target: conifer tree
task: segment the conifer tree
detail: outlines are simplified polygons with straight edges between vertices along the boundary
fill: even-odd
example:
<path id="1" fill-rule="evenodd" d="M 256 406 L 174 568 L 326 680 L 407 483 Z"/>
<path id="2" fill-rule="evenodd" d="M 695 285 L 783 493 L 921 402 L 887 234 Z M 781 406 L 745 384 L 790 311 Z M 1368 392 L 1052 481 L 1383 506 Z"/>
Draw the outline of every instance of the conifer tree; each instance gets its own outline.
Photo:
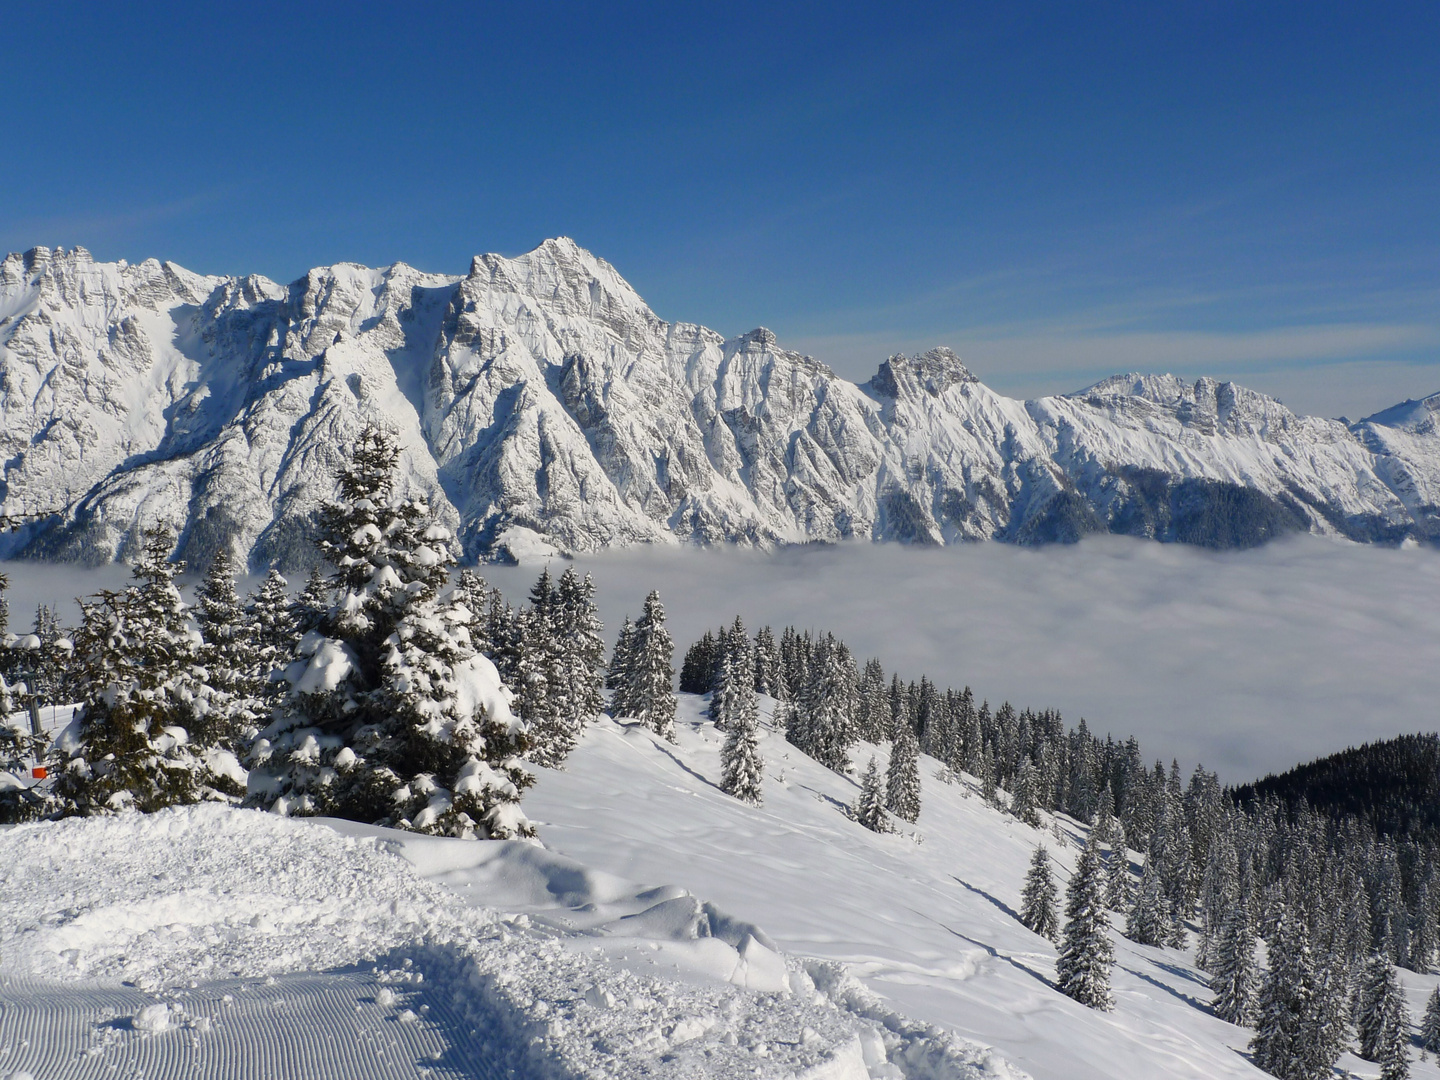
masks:
<path id="1" fill-rule="evenodd" d="M 809 666 L 809 677 L 798 702 L 797 730 L 802 733 L 803 743 L 795 743 L 800 749 L 825 766 L 843 774 L 849 769 L 848 751 L 853 740 L 852 713 L 853 662 L 847 667 L 848 652 L 832 635 L 826 634 L 817 644 Z"/>
<path id="2" fill-rule="evenodd" d="M 1163 946 L 1168 939 L 1171 919 L 1168 901 L 1164 894 L 1157 862 L 1151 855 L 1147 857 L 1138 891 L 1126 921 L 1125 936 L 1140 944 L 1150 946 Z"/>
<path id="3" fill-rule="evenodd" d="M 290 606 L 291 620 L 297 634 L 302 636 L 320 625 L 329 613 L 333 583 L 318 565 L 312 568 L 305 585 Z"/>
<path id="4" fill-rule="evenodd" d="M 1384 1000 L 1393 972 L 1389 961 L 1383 952 L 1378 951 L 1372 954 L 1366 965 L 1356 997 L 1355 1008 L 1356 1031 L 1360 1056 L 1373 1061 L 1379 1060 L 1386 1018 L 1384 1014 Z"/>
<path id="5" fill-rule="evenodd" d="M 1411 1038 L 1410 1030 L 1411 1020 L 1399 981 L 1391 967 L 1380 1002 L 1381 1024 L 1379 1038 L 1373 1057 L 1381 1066 L 1380 1080 L 1406 1080 L 1409 1075 L 1408 1049 Z"/>
<path id="6" fill-rule="evenodd" d="M 872 756 L 862 778 L 860 791 L 856 803 L 852 809 L 852 814 L 858 823 L 874 832 L 881 833 L 890 831 L 886 819 L 880 776 L 876 759 Z"/>
<path id="7" fill-rule="evenodd" d="M 1437 986 L 1428 999 L 1422 1021 L 1420 1034 L 1423 1049 L 1431 1053 L 1440 1054 L 1440 986 Z"/>
<path id="8" fill-rule="evenodd" d="M 1056 969 L 1058 990 L 1089 1007 L 1107 1012 L 1113 1004 L 1110 988 L 1110 970 L 1113 963 L 1113 945 L 1109 937 L 1109 920 L 1103 901 L 1103 876 L 1098 847 L 1092 839 L 1083 849 L 1066 891 L 1066 920 Z"/>
<path id="9" fill-rule="evenodd" d="M 1059 932 L 1058 912 L 1056 907 L 1057 889 L 1052 877 L 1048 852 L 1043 844 L 1036 846 L 1022 892 L 1020 920 L 1027 928 L 1047 939 L 1055 940 Z"/>
<path id="10" fill-rule="evenodd" d="M 625 684 L 628 674 L 631 639 L 633 635 L 633 626 L 627 614 L 623 620 L 606 674 L 605 688 L 616 692 Z M 615 715 L 620 715 L 618 701 L 612 701 L 611 711 Z"/>
<path id="11" fill-rule="evenodd" d="M 673 645 L 665 624 L 665 614 L 658 592 L 652 590 L 646 597 L 641 615 L 634 624 L 626 649 L 624 681 L 616 690 L 616 702 L 613 706 L 619 715 L 633 717 L 669 741 L 675 741 L 674 720 L 676 703 L 673 688 L 674 672 L 672 664 Z"/>
<path id="12" fill-rule="evenodd" d="M 289 689 L 271 724 L 256 742 L 249 801 L 285 814 L 326 814 L 436 834 L 503 839 L 534 834 L 519 807 L 520 792 L 534 780 L 519 761 L 526 748 L 525 725 L 510 712 L 511 695 L 490 660 L 474 651 L 468 630 L 474 617 L 448 585 L 454 545 L 450 532 L 434 520 L 423 498 L 396 498 L 392 487 L 398 451 L 389 433 L 370 426 L 361 435 L 340 482 L 340 499 L 324 508 L 318 548 L 333 570 L 326 590 L 335 600 L 322 612 L 314 599 L 305 605 L 317 623 L 301 640 L 285 676 Z"/>
<path id="13" fill-rule="evenodd" d="M 1010 808 L 1012 815 L 1025 824 L 1035 828 L 1040 828 L 1042 823 L 1035 804 L 1035 791 L 1036 779 L 1033 765 L 1027 756 L 1022 762 L 1013 782 Z"/>
<path id="14" fill-rule="evenodd" d="M 1213 1008 L 1216 1016 L 1232 1024 L 1247 1026 L 1254 1021 L 1253 1006 L 1255 994 L 1255 945 L 1247 903 L 1242 896 L 1226 917 L 1219 940 L 1214 972 L 1209 983 L 1214 994 Z"/>
<path id="15" fill-rule="evenodd" d="M 763 627 L 755 634 L 754 649 L 755 693 L 778 697 L 779 692 L 779 656 L 778 647 L 771 629 L 768 625 Z"/>
<path id="16" fill-rule="evenodd" d="M 204 579 L 195 590 L 194 618 L 202 639 L 196 656 L 206 670 L 206 681 L 214 690 L 203 720 L 205 741 L 236 754 L 242 754 L 263 723 L 265 707 L 264 690 L 268 669 L 262 672 L 258 638 L 235 590 L 235 562 L 228 548 L 219 548 Z"/>
<path id="17" fill-rule="evenodd" d="M 595 719 L 604 708 L 603 690 L 605 654 L 602 625 L 596 604 L 594 582 L 589 572 L 581 579 L 571 566 L 562 573 L 559 588 L 560 614 L 560 634 L 565 646 L 565 673 L 568 684 L 572 721 L 578 730 Z"/>
<path id="18" fill-rule="evenodd" d="M 918 758 L 919 750 L 915 734 L 907 718 L 902 716 L 896 724 L 892 734 L 892 746 L 887 773 L 886 808 L 898 817 L 913 824 L 917 819 L 921 808 L 920 776 Z"/>
<path id="19" fill-rule="evenodd" d="M 758 735 L 758 713 L 753 671 L 754 653 L 742 635 L 732 635 L 726 671 L 731 684 L 726 700 L 728 713 L 725 719 L 726 738 L 722 751 L 722 790 L 743 801 L 758 806 L 762 800 L 763 759 L 760 754 Z"/>
<path id="20" fill-rule="evenodd" d="M 715 647 L 715 641 L 713 633 L 707 629 L 701 639 L 692 644 L 685 654 L 679 676 L 679 690 L 684 693 L 699 694 L 710 692 L 712 688 L 709 684 Z"/>
<path id="21" fill-rule="evenodd" d="M 278 683 L 270 679 L 271 672 L 286 666 L 299 638 L 288 594 L 288 582 L 278 571 L 271 569 L 257 590 L 246 599 L 246 624 L 253 637 L 256 672 L 267 688 L 267 695 L 272 696 Z"/>
<path id="22" fill-rule="evenodd" d="M 175 540 L 167 528 L 147 529 L 140 557 L 133 570 L 134 583 L 122 591 L 106 591 L 82 603 L 83 622 L 75 643 L 83 703 L 79 744 L 61 769 L 54 790 L 64 813 L 88 815 L 108 813 L 132 808 L 147 812 L 178 804 L 237 798 L 243 791 L 237 763 L 233 769 L 205 739 L 204 719 L 212 694 L 199 661 L 199 635 L 187 626 L 187 609 L 174 582 L 181 565 L 168 561 Z"/>
<path id="23" fill-rule="evenodd" d="M 1269 962 L 1256 1004 L 1257 1017 L 1256 1032 L 1250 1043 L 1256 1066 L 1284 1080 L 1308 1080 L 1324 1073 L 1319 1070 L 1321 1049 L 1310 1037 L 1316 1007 L 1314 969 L 1305 929 L 1282 902 L 1276 912 L 1267 951 Z"/>

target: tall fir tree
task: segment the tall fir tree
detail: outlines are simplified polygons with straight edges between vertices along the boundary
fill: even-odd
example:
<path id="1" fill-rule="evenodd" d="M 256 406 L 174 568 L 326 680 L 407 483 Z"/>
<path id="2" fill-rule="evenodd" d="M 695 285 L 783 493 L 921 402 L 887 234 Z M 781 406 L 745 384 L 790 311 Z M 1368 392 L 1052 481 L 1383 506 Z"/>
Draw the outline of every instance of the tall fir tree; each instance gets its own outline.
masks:
<path id="1" fill-rule="evenodd" d="M 918 818 L 921 807 L 919 749 L 915 733 L 906 717 L 901 717 L 892 734 L 891 752 L 887 773 L 886 808 L 901 819 L 913 824 Z"/>
<path id="2" fill-rule="evenodd" d="M 213 694 L 199 659 L 200 636 L 188 626 L 187 608 L 174 581 L 182 566 L 169 560 L 175 539 L 166 528 L 147 529 L 131 585 L 123 591 L 106 591 L 82 604 L 83 621 L 75 644 L 83 706 L 78 742 L 53 786 L 63 813 L 89 815 L 133 809 L 149 812 L 173 805 L 212 800 L 234 800 L 244 793 L 242 774 L 207 737 L 206 717 Z"/>
<path id="3" fill-rule="evenodd" d="M 250 802 L 286 814 L 324 814 L 437 834 L 503 839 L 534 834 L 519 805 L 520 793 L 534 780 L 520 762 L 527 746 L 524 724 L 510 712 L 511 695 L 491 660 L 473 650 L 468 632 L 474 617 L 448 585 L 454 537 L 433 518 L 423 498 L 397 498 L 393 489 L 398 451 L 390 433 L 370 426 L 363 431 L 340 482 L 340 499 L 323 510 L 319 550 L 334 570 L 329 585 L 334 599 L 324 612 L 315 611 L 316 625 L 302 637 L 285 675 L 290 690 L 253 750 Z"/>
<path id="4" fill-rule="evenodd" d="M 1423 1049 L 1431 1053 L 1440 1055 L 1440 986 L 1437 986 L 1428 999 L 1422 1021 L 1420 1035 Z"/>
<path id="5" fill-rule="evenodd" d="M 754 684 L 754 651 L 743 634 L 731 634 L 730 653 L 726 667 L 731 686 L 726 698 L 727 706 L 724 728 L 726 736 L 722 751 L 722 790 L 742 801 L 755 805 L 762 803 L 763 760 L 760 753 L 758 731 L 758 709 Z"/>
<path id="6" fill-rule="evenodd" d="M 627 680 L 633 627 L 630 619 L 627 614 L 623 619 L 606 673 L 605 688 L 614 691 L 619 690 Z M 618 716 L 618 694 L 616 700 L 612 701 L 611 712 Z"/>
<path id="7" fill-rule="evenodd" d="M 1268 963 L 1256 1004 L 1256 1030 L 1250 1044 L 1256 1066 L 1284 1080 L 1308 1080 L 1328 1074 L 1330 1063 L 1321 1060 L 1329 1050 L 1313 1040 L 1312 1035 L 1317 1007 L 1314 963 L 1303 922 L 1282 901 L 1275 912 L 1267 945 Z"/>
<path id="8" fill-rule="evenodd" d="M 1213 1007 L 1216 1016 L 1232 1024 L 1247 1026 L 1254 1022 L 1254 1004 L 1256 988 L 1255 943 L 1248 905 L 1242 896 L 1228 914 L 1220 934 L 1210 986 L 1214 994 Z"/>
<path id="9" fill-rule="evenodd" d="M 1091 839 L 1082 851 L 1066 891 L 1066 922 L 1056 966 L 1057 988 L 1080 1003 L 1098 1010 L 1107 1011 L 1114 1005 L 1110 989 L 1110 975 L 1114 957 L 1113 946 L 1109 936 L 1109 921 L 1104 902 L 1103 870 L 1097 844 Z"/>
<path id="10" fill-rule="evenodd" d="M 1059 933 L 1059 922 L 1056 904 L 1058 892 L 1051 873 L 1048 851 L 1043 844 L 1036 846 L 1022 891 L 1020 920 L 1027 928 L 1047 939 L 1055 940 Z"/>
<path id="11" fill-rule="evenodd" d="M 1169 936 L 1171 921 L 1170 905 L 1164 893 L 1162 880 L 1157 861 L 1152 856 L 1147 858 L 1137 893 L 1126 922 L 1125 936 L 1139 944 L 1155 947 L 1166 945 Z"/>
<path id="12" fill-rule="evenodd" d="M 265 692 L 268 669 L 262 670 L 259 636 L 235 589 L 235 561 L 228 548 L 219 548 L 207 573 L 195 591 L 194 619 L 202 638 L 197 657 L 206 670 L 206 681 L 214 689 L 204 721 L 207 740 L 235 754 L 243 754 L 263 723 L 268 703 Z"/>
<path id="13" fill-rule="evenodd" d="M 881 779 L 876 758 L 872 756 L 862 778 L 857 801 L 852 808 L 852 815 L 857 822 L 873 832 L 884 833 L 889 831 L 884 804 Z"/>
<path id="14" fill-rule="evenodd" d="M 652 590 L 646 597 L 641 615 L 634 623 L 626 651 L 624 680 L 616 689 L 612 709 L 619 715 L 636 719 L 669 741 L 675 741 L 674 720 L 676 704 L 673 688 L 674 672 L 672 664 L 673 644 L 665 624 L 666 616 L 657 591 Z"/>

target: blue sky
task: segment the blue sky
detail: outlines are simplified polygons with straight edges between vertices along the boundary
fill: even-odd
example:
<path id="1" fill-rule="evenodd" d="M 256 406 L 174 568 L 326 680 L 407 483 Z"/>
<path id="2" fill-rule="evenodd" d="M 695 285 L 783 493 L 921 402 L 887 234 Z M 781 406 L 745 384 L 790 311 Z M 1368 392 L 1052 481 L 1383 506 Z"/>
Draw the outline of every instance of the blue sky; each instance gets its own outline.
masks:
<path id="1" fill-rule="evenodd" d="M 1235 378 L 1307 411 L 1355 416 L 1440 389 L 1440 5 L 1192 3 L 1159 4 L 815 5 L 438 4 L 28 5 L 7 11 L 0 55 L 5 94 L 6 167 L 0 177 L 0 249 L 82 244 L 104 259 L 159 256 L 207 273 L 259 272 L 283 281 L 338 259 L 462 273 L 475 252 L 521 253 L 548 236 L 568 235 L 613 263 L 661 315 L 738 333 L 760 324 L 861 380 L 886 353 L 949 343 L 997 390 L 1024 395 L 1072 390 L 1113 371 L 1136 369 Z"/>

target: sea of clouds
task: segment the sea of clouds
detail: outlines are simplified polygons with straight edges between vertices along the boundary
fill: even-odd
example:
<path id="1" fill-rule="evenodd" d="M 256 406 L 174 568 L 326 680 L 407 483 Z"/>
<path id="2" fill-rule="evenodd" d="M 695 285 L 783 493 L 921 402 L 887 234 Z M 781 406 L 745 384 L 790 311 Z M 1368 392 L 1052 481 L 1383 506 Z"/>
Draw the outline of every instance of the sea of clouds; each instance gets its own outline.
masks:
<path id="1" fill-rule="evenodd" d="M 1072 546 L 1029 549 L 989 543 L 938 549 L 862 544 L 808 547 L 777 552 L 648 548 L 617 551 L 578 560 L 579 568 L 594 574 L 603 619 L 612 638 L 624 614 L 636 615 L 649 588 L 659 589 L 677 645 L 676 663 L 701 632 L 740 615 L 752 631 L 764 624 L 835 631 L 862 660 L 873 655 L 908 680 L 927 674 L 942 685 L 971 686 L 979 698 L 1034 708 L 1057 707 L 1071 724 L 1083 716 L 1094 731 L 1138 736 L 1147 755 L 1215 769 L 1224 781 L 1240 781 L 1370 739 L 1440 728 L 1440 552 L 1427 549 L 1390 550 L 1301 536 L 1244 552 L 1223 553 L 1102 535 Z M 9 563 L 12 624 L 26 624 L 36 603 L 53 602 L 125 582 L 122 567 L 96 570 Z M 523 600 L 540 567 L 482 567 L 483 574 L 515 603 Z"/>

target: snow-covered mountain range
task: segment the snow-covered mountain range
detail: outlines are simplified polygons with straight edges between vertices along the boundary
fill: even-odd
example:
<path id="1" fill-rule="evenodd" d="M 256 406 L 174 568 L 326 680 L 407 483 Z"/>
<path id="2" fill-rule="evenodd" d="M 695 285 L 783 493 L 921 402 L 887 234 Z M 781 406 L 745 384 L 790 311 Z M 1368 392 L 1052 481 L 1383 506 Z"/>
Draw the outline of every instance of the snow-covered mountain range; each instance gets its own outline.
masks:
<path id="1" fill-rule="evenodd" d="M 96 263 L 86 251 L 35 249 L 0 261 L 0 513 L 29 523 L 6 536 L 2 555 L 98 563 L 128 556 L 141 528 L 160 521 L 179 532 L 181 555 L 202 566 L 222 543 L 249 555 L 253 565 L 308 561 L 307 535 L 360 428 L 377 420 L 399 433 L 407 488 L 429 496 L 475 558 L 593 550 L 630 543 L 731 541 L 764 546 L 855 538 L 937 544 L 986 538 L 1036 544 L 1102 530 L 1223 547 L 1246 546 L 1294 529 L 1387 543 L 1440 540 L 1440 394 L 1354 422 L 1297 416 L 1273 399 L 1226 382 L 1121 374 L 1075 394 L 1020 401 L 991 392 L 948 349 L 888 358 L 864 386 L 844 381 L 818 360 L 786 350 L 763 328 L 729 340 L 704 326 L 662 321 L 610 265 L 561 237 L 515 259 L 479 255 L 464 278 L 424 273 L 400 263 L 377 271 L 348 263 L 314 270 L 297 282 L 198 276 L 170 263 Z"/>

